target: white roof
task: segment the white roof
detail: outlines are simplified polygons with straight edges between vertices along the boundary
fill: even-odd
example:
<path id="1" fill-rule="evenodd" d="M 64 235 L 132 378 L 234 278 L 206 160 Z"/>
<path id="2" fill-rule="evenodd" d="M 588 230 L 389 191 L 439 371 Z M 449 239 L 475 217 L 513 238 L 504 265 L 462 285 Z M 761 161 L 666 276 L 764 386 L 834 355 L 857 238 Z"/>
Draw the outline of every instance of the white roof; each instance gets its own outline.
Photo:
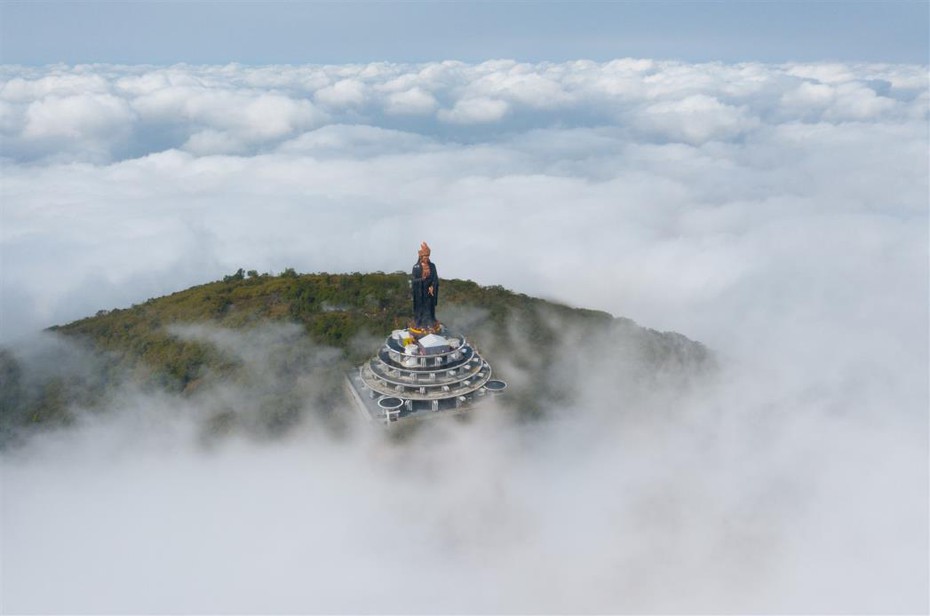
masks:
<path id="1" fill-rule="evenodd" d="M 420 344 L 425 347 L 428 348 L 448 345 L 448 340 L 444 337 L 433 334 L 429 334 L 419 339 Z"/>

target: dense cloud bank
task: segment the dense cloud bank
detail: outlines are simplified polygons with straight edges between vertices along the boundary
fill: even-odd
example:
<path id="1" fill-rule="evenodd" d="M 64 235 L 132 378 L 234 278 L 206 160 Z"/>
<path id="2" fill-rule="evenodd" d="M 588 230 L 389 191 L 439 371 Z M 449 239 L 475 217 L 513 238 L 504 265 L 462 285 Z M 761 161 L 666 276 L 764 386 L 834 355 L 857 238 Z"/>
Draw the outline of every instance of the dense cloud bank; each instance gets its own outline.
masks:
<path id="1" fill-rule="evenodd" d="M 720 379 L 686 395 L 626 400 L 611 371 L 623 354 L 590 364 L 579 397 L 564 414 L 530 430 L 497 423 L 493 412 L 471 426 L 443 425 L 399 449 L 362 435 L 333 443 L 311 427 L 278 445 L 229 442 L 203 453 L 188 432 L 185 401 L 142 395 L 115 402 L 119 419 L 48 437 L 4 462 L 3 581 L 13 611 L 628 611 L 923 612 L 927 607 L 928 132 L 926 67 L 895 65 L 705 65 L 623 60 L 611 63 L 245 67 L 5 67 L 0 91 L 3 144 L 2 337 L 9 341 L 28 331 L 220 277 L 237 269 L 331 271 L 408 269 L 420 240 L 429 240 L 441 276 L 466 278 L 630 317 L 649 327 L 678 330 L 715 348 L 723 362 Z"/>
<path id="2" fill-rule="evenodd" d="M 365 65 L 244 67 L 239 65 L 217 66 L 130 67 L 101 65 L 35 68 L 7 67 L 2 71 L 0 130 L 5 141 L 4 155 L 15 161 L 33 160 L 111 162 L 177 148 L 196 155 L 316 151 L 327 142 L 313 137 L 313 129 L 342 124 L 373 126 L 457 139 L 499 141 L 503 134 L 535 128 L 617 126 L 635 141 L 698 143 L 746 139 L 767 126 L 790 123 L 903 122 L 924 120 L 927 102 L 925 70 L 918 66 L 884 65 L 833 65 L 687 64 L 630 59 L 604 63 L 583 61 L 554 64 L 522 64 L 505 60 L 474 65 L 452 62 L 406 65 L 382 63 Z"/>

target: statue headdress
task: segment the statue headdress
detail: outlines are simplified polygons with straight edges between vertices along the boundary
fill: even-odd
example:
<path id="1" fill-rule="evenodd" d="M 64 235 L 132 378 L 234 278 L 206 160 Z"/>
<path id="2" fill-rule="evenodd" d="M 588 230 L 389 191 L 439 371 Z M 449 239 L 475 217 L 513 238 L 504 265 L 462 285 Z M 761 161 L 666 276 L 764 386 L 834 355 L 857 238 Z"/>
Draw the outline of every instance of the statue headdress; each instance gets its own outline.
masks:
<path id="1" fill-rule="evenodd" d="M 421 245 L 418 251 L 418 256 L 422 257 L 424 256 L 429 257 L 431 253 L 430 248 L 424 240 Z"/>

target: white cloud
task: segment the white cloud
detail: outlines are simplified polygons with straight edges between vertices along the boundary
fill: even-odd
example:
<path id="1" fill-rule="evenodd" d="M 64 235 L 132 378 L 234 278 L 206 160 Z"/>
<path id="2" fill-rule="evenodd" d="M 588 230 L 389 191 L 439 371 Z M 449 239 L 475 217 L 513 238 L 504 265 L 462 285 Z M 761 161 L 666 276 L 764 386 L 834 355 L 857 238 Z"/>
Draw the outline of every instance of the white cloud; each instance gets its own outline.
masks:
<path id="1" fill-rule="evenodd" d="M 827 84 L 816 82 L 803 81 L 797 87 L 784 93 L 781 98 L 781 103 L 789 107 L 797 109 L 802 113 L 808 110 L 819 111 L 826 107 L 834 101 L 835 97 L 835 93 L 834 88 Z"/>
<path id="2" fill-rule="evenodd" d="M 366 86 L 360 81 L 353 79 L 342 79 L 334 84 L 317 90 L 314 97 L 318 103 L 334 108 L 340 108 L 360 106 L 366 102 Z"/>
<path id="3" fill-rule="evenodd" d="M 47 97 L 54 97 L 85 96 L 91 94 L 107 94 L 111 89 L 106 76 L 95 74 L 85 74 L 77 71 L 73 72 L 53 69 L 46 75 L 39 75 L 32 79 L 23 77 L 15 77 L 5 82 L 0 90 L 0 97 L 7 101 L 21 103 L 27 103 Z"/>
<path id="4" fill-rule="evenodd" d="M 508 103 L 502 100 L 485 97 L 478 97 L 474 98 L 461 99 L 449 110 L 444 109 L 439 111 L 438 116 L 440 120 L 453 123 L 466 124 L 486 123 L 500 121 L 507 113 L 509 109 Z"/>
<path id="5" fill-rule="evenodd" d="M 373 156 L 399 155 L 411 153 L 420 153 L 441 149 L 441 145 L 425 137 L 416 134 L 364 125 L 329 125 L 316 130 L 303 133 L 298 137 L 282 144 L 277 148 L 275 152 L 292 155 L 311 155 L 317 158 L 338 157 L 351 159 L 366 158 Z"/>
<path id="6" fill-rule="evenodd" d="M 919 67 L 891 65 L 835 65 L 689 64 L 625 58 L 603 64 L 588 61 L 530 64 L 495 60 L 475 65 L 453 62 L 403 65 L 384 63 L 362 65 L 245 67 L 241 65 L 149 67 L 87 66 L 6 71 L 8 78 L 0 84 L 0 100 L 5 106 L 3 132 L 13 159 L 99 160 L 137 156 L 187 144 L 200 154 L 262 151 L 279 141 L 325 124 L 405 122 L 405 130 L 428 133 L 436 127 L 435 119 L 467 139 L 469 131 L 513 117 L 521 126 L 538 128 L 630 124 L 640 131 L 655 130 L 655 137 L 695 143 L 710 139 L 739 139 L 779 113 L 778 122 L 841 122 L 925 117 L 927 78 Z M 118 120 L 124 124 L 90 148 L 83 136 L 88 127 L 107 126 Z M 39 138 L 48 129 L 66 137 L 66 143 Z M 27 132 L 26 116 L 38 116 Z"/>
<path id="7" fill-rule="evenodd" d="M 700 144 L 710 140 L 734 138 L 754 126 L 756 122 L 748 116 L 743 109 L 724 104 L 715 98 L 698 94 L 679 100 L 661 102 L 647 106 L 638 117 L 639 122 L 636 126 L 643 125 L 647 131 L 654 131 L 667 138 L 693 144 Z"/>
<path id="8" fill-rule="evenodd" d="M 77 521 L 99 519 L 110 506 L 139 514 L 120 544 L 106 531 L 96 545 L 101 575 L 138 565 L 149 577 L 123 577 L 125 592 L 94 595 L 114 611 L 308 611 L 307 579 L 323 612 L 394 607 L 398 611 L 741 611 L 922 611 L 926 609 L 926 461 L 928 116 L 926 67 L 875 65 L 699 65 L 630 59 L 601 64 L 592 62 L 250 67 L 105 67 L 20 69 L 0 89 L 3 134 L 2 339 L 222 277 L 241 267 L 263 271 L 390 271 L 410 266 L 419 240 L 429 240 L 441 273 L 630 317 L 649 327 L 682 332 L 717 349 L 727 366 L 719 384 L 679 405 L 629 400 L 609 368 L 589 370 L 591 399 L 578 400 L 579 415 L 603 417 L 605 390 L 651 418 L 677 407 L 676 421 L 655 424 L 584 422 L 544 425 L 534 451 L 521 432 L 479 426 L 436 438 L 458 457 L 427 441 L 405 451 L 302 442 L 269 449 L 231 444 L 211 459 L 189 450 L 167 459 L 159 447 L 94 476 L 93 443 L 109 441 L 92 428 L 45 455 L 12 470 L 13 551 L 27 566 L 13 580 L 24 609 L 40 604 L 29 574 L 47 560 L 63 585 L 70 560 L 55 544 L 84 555 L 87 544 L 57 512 L 78 509 Z M 384 575 L 353 605 L 337 602 L 358 569 Z M 148 494 L 159 503 L 194 499 L 193 518 L 155 519 Z M 134 560 L 133 554 L 155 554 L 154 537 L 187 537 L 197 549 L 166 546 L 163 560 Z M 195 564 L 211 583 L 233 590 L 208 596 L 183 583 Z M 244 501 L 237 477 L 256 467 L 281 483 L 248 480 L 260 497 Z M 397 593 L 409 575 L 435 583 L 419 599 Z M 245 591 L 253 579 L 278 584 L 273 605 Z M 155 576 L 178 594 L 150 598 L 136 581 Z M 195 525 L 229 512 L 223 534 L 197 536 Z M 31 557 L 26 547 L 39 527 L 58 534 Z M 372 516 L 387 519 L 396 534 L 361 533 Z M 83 460 L 64 491 L 54 478 L 74 460 Z M 256 524 L 274 526 L 265 543 L 245 531 Z M 98 583 L 86 575 L 64 590 L 77 593 Z M 470 465 L 453 464 L 478 443 L 485 443 Z M 359 481 L 327 483 L 332 467 Z M 434 469 L 435 476 L 397 474 L 397 468 Z M 157 413 L 185 401 L 146 401 Z M 151 491 L 123 490 L 149 478 Z M 238 548 L 266 557 L 233 559 Z M 659 593 L 655 586 L 670 583 L 682 593 Z M 117 442 L 135 432 L 114 428 Z M 38 507 L 45 494 L 60 506 Z"/>
<path id="9" fill-rule="evenodd" d="M 468 84 L 463 98 L 480 98 L 503 99 L 531 108 L 549 108 L 565 106 L 571 103 L 572 99 L 563 88 L 564 71 L 558 70 L 550 70 L 546 67 L 525 64 L 500 66 L 493 63 L 487 63 L 478 68 L 483 69 L 477 78 Z"/>
<path id="10" fill-rule="evenodd" d="M 846 83 L 836 88 L 837 100 L 831 112 L 827 117 L 840 120 L 864 120 L 880 116 L 884 112 L 895 108 L 895 102 L 890 98 L 879 96 L 871 89 L 859 83 Z"/>
<path id="11" fill-rule="evenodd" d="M 786 71 L 789 75 L 812 79 L 827 84 L 836 84 L 855 80 L 856 76 L 856 67 L 845 64 L 829 63 L 815 63 L 811 64 L 790 65 Z"/>
<path id="12" fill-rule="evenodd" d="M 409 114 L 418 115 L 427 114 L 435 110 L 438 104 L 434 96 L 430 93 L 417 86 L 408 90 L 390 93 L 386 99 L 386 113 L 391 114 L 404 115 Z"/>
<path id="13" fill-rule="evenodd" d="M 98 95 L 86 94 L 78 94 L 65 97 L 46 97 L 30 104 L 27 110 L 23 135 L 27 138 L 64 138 L 79 142 L 98 139 L 112 133 L 125 133 L 133 119 L 132 111 L 124 100 L 109 94 Z"/>
<path id="14" fill-rule="evenodd" d="M 246 150 L 245 145 L 242 140 L 238 139 L 229 133 L 209 129 L 194 134 L 183 144 L 182 149 L 197 155 L 224 154 L 231 154 L 244 153 Z"/>
<path id="15" fill-rule="evenodd" d="M 280 138 L 302 129 L 310 128 L 319 123 L 325 116 L 307 100 L 297 100 L 273 92 L 237 91 L 230 89 L 212 90 L 200 88 L 170 87 L 140 97 L 133 102 L 133 106 L 146 121 L 170 122 L 178 116 L 191 122 L 193 126 L 210 126 L 231 131 L 248 140 L 261 141 Z"/>
<path id="16" fill-rule="evenodd" d="M 0 133 L 8 134 L 18 129 L 23 123 L 22 115 L 23 111 L 12 104 L 5 101 L 0 101 Z"/>
<path id="17" fill-rule="evenodd" d="M 918 438 L 898 414 L 878 427 L 861 425 L 829 406 L 838 396 L 862 402 L 877 393 L 868 383 L 825 383 L 817 392 L 748 366 L 725 366 L 722 382 L 684 396 L 640 383 L 633 396 L 618 367 L 636 357 L 635 349 L 617 348 L 593 359 L 578 349 L 566 351 L 564 369 L 577 371 L 581 393 L 563 417 L 533 425 L 505 423 L 492 406 L 467 425 L 438 422 L 399 445 L 357 429 L 340 440 L 327 439 L 314 419 L 282 442 L 202 439 L 196 421 L 216 413 L 256 413 L 249 400 L 254 388 L 275 386 L 274 361 L 301 344 L 297 327 L 240 333 L 187 328 L 185 335 L 210 340 L 250 366 L 249 379 L 188 398 L 126 392 L 113 400 L 115 416 L 89 418 L 73 432 L 49 435 L 5 458 L 4 571 L 6 605 L 14 610 L 160 612 L 508 612 L 856 611 L 913 611 L 923 602 L 926 533 L 920 532 L 923 492 L 900 489 L 925 479 Z M 307 378 L 327 359 L 308 357 Z M 412 577 L 426 584 L 426 591 L 403 585 Z M 789 400 L 769 399 L 774 386 Z"/>

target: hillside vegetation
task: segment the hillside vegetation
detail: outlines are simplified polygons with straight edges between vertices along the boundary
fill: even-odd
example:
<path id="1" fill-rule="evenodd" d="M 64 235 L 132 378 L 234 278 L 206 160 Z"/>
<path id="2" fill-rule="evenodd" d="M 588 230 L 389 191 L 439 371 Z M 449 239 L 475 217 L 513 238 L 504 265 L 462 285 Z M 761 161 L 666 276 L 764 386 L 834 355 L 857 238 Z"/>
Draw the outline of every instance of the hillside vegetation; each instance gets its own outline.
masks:
<path id="1" fill-rule="evenodd" d="M 59 345 L 45 353 L 59 365 L 39 367 L 8 349 L 0 351 L 0 397 L 4 409 L 0 431 L 7 435 L 23 426 L 69 423 L 75 408 L 91 409 L 102 404 L 115 387 L 128 381 L 141 387 L 195 397 L 223 382 L 237 384 L 253 392 L 251 420 L 275 432 L 296 423 L 308 405 L 324 415 L 343 403 L 340 374 L 372 355 L 385 335 L 407 325 L 411 309 L 408 281 L 405 273 L 299 274 L 290 269 L 277 276 L 240 271 L 223 279 L 122 309 L 102 310 L 94 316 L 49 330 L 76 344 Z M 512 384 L 503 400 L 524 415 L 535 416 L 574 395 L 572 374 L 580 368 L 576 360 L 567 365 L 561 352 L 568 347 L 586 349 L 586 355 L 609 353 L 619 345 L 626 350 L 628 377 L 647 379 L 674 374 L 687 381 L 713 364 L 705 347 L 678 334 L 651 331 L 603 312 L 569 307 L 469 281 L 443 279 L 437 316 L 448 326 L 464 333 L 480 348 L 498 374 Z M 241 346 L 266 346 L 259 375 L 239 351 L 202 335 L 185 335 L 185 325 L 238 333 Z M 226 408 L 213 413 L 212 420 L 219 428 L 241 420 L 242 413 Z M 254 334 L 277 324 L 291 324 L 270 338 Z M 316 375 L 309 386 L 307 374 Z M 328 349 L 325 362 L 319 354 Z"/>

